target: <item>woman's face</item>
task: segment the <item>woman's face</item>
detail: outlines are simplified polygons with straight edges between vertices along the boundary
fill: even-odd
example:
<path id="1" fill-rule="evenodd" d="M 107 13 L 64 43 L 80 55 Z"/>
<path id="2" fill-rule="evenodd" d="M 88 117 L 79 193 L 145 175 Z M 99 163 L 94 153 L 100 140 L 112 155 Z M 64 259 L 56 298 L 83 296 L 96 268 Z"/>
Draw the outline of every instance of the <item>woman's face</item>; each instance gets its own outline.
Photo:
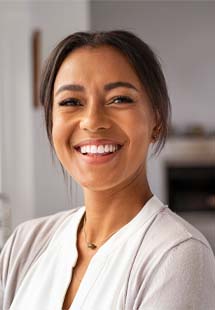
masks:
<path id="1" fill-rule="evenodd" d="M 152 134 L 155 123 L 154 115 L 147 96 L 134 70 L 124 55 L 116 49 L 109 46 L 96 47 L 98 48 L 86 47 L 80 48 L 71 53 L 63 62 L 56 77 L 53 94 L 53 142 L 56 153 L 63 166 L 68 172 L 81 186 L 95 191 L 104 190 L 126 185 L 140 175 L 146 178 L 146 161 L 148 148 L 152 140 Z"/>

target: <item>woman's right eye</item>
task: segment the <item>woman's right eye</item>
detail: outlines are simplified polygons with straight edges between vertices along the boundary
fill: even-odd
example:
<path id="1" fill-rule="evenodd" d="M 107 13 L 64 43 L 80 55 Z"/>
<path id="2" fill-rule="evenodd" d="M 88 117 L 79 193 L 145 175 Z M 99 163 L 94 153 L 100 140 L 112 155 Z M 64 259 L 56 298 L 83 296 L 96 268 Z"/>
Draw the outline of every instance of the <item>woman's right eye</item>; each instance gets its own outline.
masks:
<path id="1" fill-rule="evenodd" d="M 80 102 L 81 101 L 75 98 L 69 98 L 67 99 L 66 99 L 60 102 L 59 105 L 60 106 L 77 106 L 81 105 Z"/>

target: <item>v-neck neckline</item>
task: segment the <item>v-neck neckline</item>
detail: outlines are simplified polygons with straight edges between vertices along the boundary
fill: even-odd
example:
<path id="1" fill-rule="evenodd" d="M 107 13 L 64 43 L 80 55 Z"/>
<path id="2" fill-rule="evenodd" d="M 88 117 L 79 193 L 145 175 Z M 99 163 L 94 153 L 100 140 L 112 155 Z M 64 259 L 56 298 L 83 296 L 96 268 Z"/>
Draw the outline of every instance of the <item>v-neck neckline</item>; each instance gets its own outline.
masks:
<path id="1" fill-rule="evenodd" d="M 160 208 L 164 206 L 158 198 L 154 194 L 143 206 L 133 219 L 121 228 L 114 234 L 99 248 L 95 254 L 91 259 L 84 275 L 74 298 L 69 310 L 74 310 L 82 304 L 83 304 L 85 299 L 96 282 L 100 274 L 105 267 L 106 263 L 108 263 L 108 257 L 112 254 L 119 244 L 121 245 L 126 242 L 128 242 L 128 234 L 131 239 L 133 234 L 139 229 L 152 217 L 157 213 Z M 85 207 L 83 207 L 78 211 L 80 211 L 79 220 L 76 226 L 76 245 L 77 241 L 77 235 L 79 226 L 83 216 L 85 212 Z M 68 289 L 69 283 L 67 287 Z M 77 252 L 77 246 L 76 249 Z"/>

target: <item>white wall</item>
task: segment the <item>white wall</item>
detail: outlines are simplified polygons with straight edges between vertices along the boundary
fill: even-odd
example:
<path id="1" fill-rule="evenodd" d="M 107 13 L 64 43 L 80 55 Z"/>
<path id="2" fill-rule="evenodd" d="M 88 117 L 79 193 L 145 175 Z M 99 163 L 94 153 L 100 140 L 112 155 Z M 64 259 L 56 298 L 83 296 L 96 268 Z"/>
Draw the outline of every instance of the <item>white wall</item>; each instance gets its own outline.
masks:
<path id="1" fill-rule="evenodd" d="M 19 5 L 13 4 L 9 2 L 0 2 L 0 9 L 0 80 L 1 84 L 0 91 L 0 100 L 1 125 L 2 133 L 1 137 L 2 167 L 1 175 L 2 179 L 2 191 L 7 194 L 10 200 L 6 205 L 11 208 L 12 216 L 12 225 L 13 227 L 22 221 L 31 218 L 34 214 L 34 180 L 33 157 L 33 142 L 32 140 L 33 128 L 32 124 L 33 120 L 33 112 L 31 106 L 31 76 L 29 68 L 30 64 L 30 25 L 28 9 L 24 3 Z"/>

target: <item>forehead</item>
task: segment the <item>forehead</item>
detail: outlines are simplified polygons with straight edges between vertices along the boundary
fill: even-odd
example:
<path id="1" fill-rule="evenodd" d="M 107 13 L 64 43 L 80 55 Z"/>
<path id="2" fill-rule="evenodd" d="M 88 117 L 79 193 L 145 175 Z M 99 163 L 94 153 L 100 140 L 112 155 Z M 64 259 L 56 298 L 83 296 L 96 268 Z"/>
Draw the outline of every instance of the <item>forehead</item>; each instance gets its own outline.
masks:
<path id="1" fill-rule="evenodd" d="M 107 82 L 113 82 L 113 80 L 119 80 L 123 79 L 124 80 L 136 82 L 137 84 L 141 84 L 133 67 L 126 56 L 120 51 L 116 48 L 106 45 L 98 47 L 84 47 L 78 48 L 69 54 L 65 59 L 61 65 L 57 74 L 55 82 L 55 87 L 62 83 L 69 82 L 80 82 L 78 83 L 90 82 L 92 83 L 97 81 L 106 83 Z"/>

